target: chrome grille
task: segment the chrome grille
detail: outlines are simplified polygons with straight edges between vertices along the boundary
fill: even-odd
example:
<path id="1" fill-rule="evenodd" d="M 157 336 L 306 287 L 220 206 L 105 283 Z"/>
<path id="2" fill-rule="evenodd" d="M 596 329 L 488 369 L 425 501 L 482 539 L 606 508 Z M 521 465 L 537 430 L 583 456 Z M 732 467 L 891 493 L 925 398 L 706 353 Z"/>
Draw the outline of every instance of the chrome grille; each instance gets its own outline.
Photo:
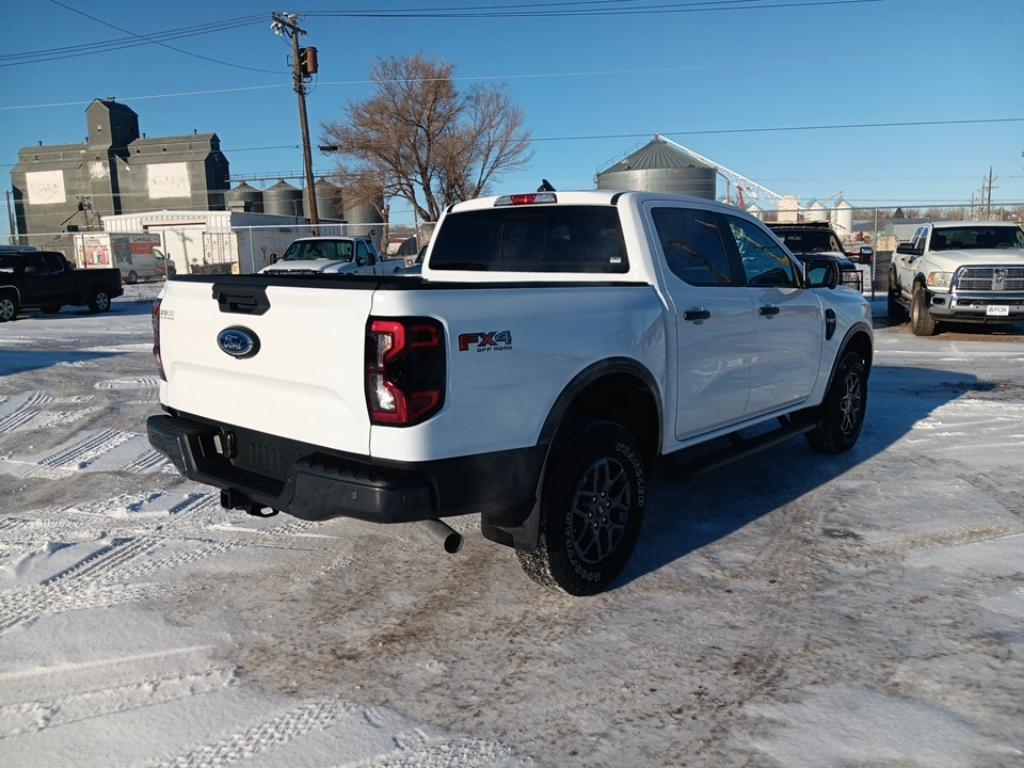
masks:
<path id="1" fill-rule="evenodd" d="M 965 267 L 959 273 L 957 281 L 957 288 L 964 291 L 1024 291 L 1024 267 L 1018 266 L 993 266 L 991 267 Z"/>

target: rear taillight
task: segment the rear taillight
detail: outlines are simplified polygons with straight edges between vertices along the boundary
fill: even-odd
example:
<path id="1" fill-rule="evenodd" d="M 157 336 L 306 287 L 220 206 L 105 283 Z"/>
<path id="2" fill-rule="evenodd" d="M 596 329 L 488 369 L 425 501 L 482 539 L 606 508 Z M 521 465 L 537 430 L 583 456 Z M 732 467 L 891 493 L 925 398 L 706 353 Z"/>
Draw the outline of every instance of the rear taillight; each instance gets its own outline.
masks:
<path id="1" fill-rule="evenodd" d="M 162 361 L 160 343 L 160 310 L 162 299 L 159 298 L 154 301 L 152 311 L 153 341 L 153 352 L 161 380 L 167 381 Z"/>
<path id="2" fill-rule="evenodd" d="M 368 412 L 372 424 L 394 426 L 410 426 L 426 420 L 438 412 L 443 404 L 445 387 L 446 367 L 444 332 L 440 322 L 430 318 L 370 318 L 367 326 L 365 387 Z"/>

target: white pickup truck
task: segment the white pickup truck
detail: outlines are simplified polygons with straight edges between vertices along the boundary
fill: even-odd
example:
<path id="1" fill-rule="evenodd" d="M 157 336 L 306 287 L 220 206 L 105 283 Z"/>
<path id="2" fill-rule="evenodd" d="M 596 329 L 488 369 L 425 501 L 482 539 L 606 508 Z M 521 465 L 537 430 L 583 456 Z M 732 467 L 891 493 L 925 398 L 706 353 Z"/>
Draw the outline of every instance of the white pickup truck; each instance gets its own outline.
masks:
<path id="1" fill-rule="evenodd" d="M 596 191 L 524 194 L 478 199 L 451 206 L 440 220 L 419 277 L 315 275 L 193 276 L 172 278 L 154 307 L 155 351 L 160 370 L 163 414 L 148 419 L 149 440 L 189 478 L 221 488 L 223 505 L 258 515 L 284 511 L 307 520 L 346 516 L 385 523 L 421 521 L 455 551 L 460 538 L 438 518 L 480 512 L 483 536 L 516 549 L 526 573 L 539 582 L 579 595 L 600 591 L 621 572 L 638 538 L 652 464 L 659 457 L 723 438 L 736 443 L 738 431 L 762 425 L 735 457 L 802 433 L 821 452 L 844 452 L 857 442 L 865 411 L 873 342 L 868 303 L 857 293 L 839 286 L 835 264 L 799 263 L 759 221 L 737 209 L 700 199 L 645 193 Z M 720 466 L 728 456 L 705 450 L 700 467 Z"/>
<path id="2" fill-rule="evenodd" d="M 916 335 L 931 336 L 936 332 L 938 322 L 1011 323 L 1024 321 L 1024 230 L 1014 223 L 949 221 L 923 224 L 916 231 L 910 242 L 900 244 L 893 255 L 888 294 L 888 310 L 891 317 L 902 318 L 909 314 L 912 332 Z"/>

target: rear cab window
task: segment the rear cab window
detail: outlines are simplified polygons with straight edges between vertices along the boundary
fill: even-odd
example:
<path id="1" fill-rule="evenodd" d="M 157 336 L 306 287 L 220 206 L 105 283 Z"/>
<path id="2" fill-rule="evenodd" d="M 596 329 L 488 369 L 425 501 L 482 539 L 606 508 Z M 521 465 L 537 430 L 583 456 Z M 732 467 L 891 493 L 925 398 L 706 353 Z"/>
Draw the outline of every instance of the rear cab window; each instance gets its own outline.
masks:
<path id="1" fill-rule="evenodd" d="M 629 271 L 629 265 L 617 208 L 606 205 L 540 205 L 517 207 L 503 207 L 452 213 L 446 217 L 431 248 L 430 265 L 431 270 L 449 270 L 515 272 L 624 274 Z"/>

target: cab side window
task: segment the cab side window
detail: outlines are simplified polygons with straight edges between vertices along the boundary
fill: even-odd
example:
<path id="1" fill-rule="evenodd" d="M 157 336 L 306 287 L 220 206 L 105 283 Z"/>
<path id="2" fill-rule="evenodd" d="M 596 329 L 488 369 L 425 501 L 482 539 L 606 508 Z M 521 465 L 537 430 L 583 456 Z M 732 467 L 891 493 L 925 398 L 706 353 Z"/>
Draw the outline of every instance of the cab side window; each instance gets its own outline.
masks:
<path id="1" fill-rule="evenodd" d="M 726 216 L 731 234 L 741 261 L 747 285 L 763 287 L 799 287 L 796 268 L 792 260 L 782 247 L 758 226 L 748 221 L 732 216 Z"/>
<path id="2" fill-rule="evenodd" d="M 43 274 L 49 271 L 44 262 L 41 254 L 27 254 L 24 258 L 24 275 L 38 275 Z"/>
<path id="3" fill-rule="evenodd" d="M 356 245 L 356 262 L 357 266 L 366 266 L 372 263 L 369 259 L 368 253 L 365 242 L 359 241 Z"/>
<path id="4" fill-rule="evenodd" d="M 56 253 L 46 253 L 43 255 L 47 271 L 51 273 L 59 273 L 63 271 L 63 264 L 60 255 Z"/>
<path id="5" fill-rule="evenodd" d="M 663 255 L 670 270 L 683 281 L 694 286 L 721 286 L 738 284 L 733 274 L 715 215 L 711 212 L 694 209 L 674 208 L 654 208 L 651 213 Z"/>

